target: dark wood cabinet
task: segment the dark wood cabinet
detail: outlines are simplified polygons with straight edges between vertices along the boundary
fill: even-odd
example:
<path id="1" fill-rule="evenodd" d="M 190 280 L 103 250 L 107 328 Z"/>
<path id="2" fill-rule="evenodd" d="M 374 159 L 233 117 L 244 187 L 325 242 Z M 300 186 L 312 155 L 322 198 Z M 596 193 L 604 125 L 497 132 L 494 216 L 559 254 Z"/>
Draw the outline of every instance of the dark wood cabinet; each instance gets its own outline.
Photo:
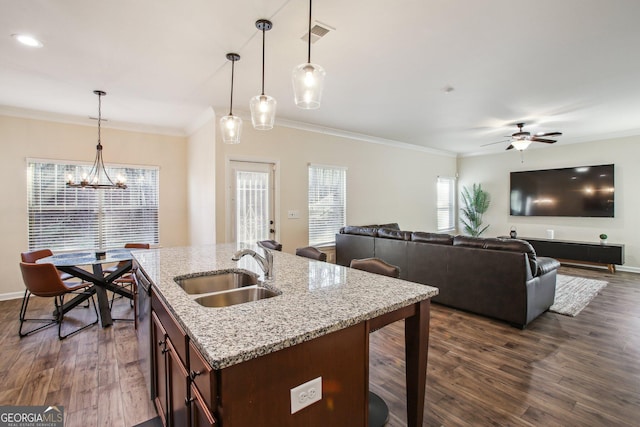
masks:
<path id="1" fill-rule="evenodd" d="M 167 337 L 166 332 L 156 315 L 152 312 L 151 332 L 153 345 L 151 349 L 152 353 L 152 379 L 154 386 L 155 396 L 152 396 L 158 413 L 164 425 L 167 425 L 167 418 L 168 402 L 167 398 L 168 386 L 166 371 L 167 373 L 166 352 L 166 341 Z"/>
<path id="2" fill-rule="evenodd" d="M 192 414 L 190 408 L 193 403 L 190 391 L 190 378 L 187 363 L 187 336 L 159 299 L 152 292 L 152 334 L 154 345 L 152 360 L 154 361 L 152 373 L 154 377 L 155 391 L 154 401 L 159 415 L 164 425 L 170 427 L 182 427 L 196 424 L 191 423 Z"/>
<path id="3" fill-rule="evenodd" d="M 606 265 L 611 273 L 615 272 L 615 265 L 620 265 L 624 264 L 624 245 L 620 244 L 605 244 L 584 242 L 542 239 L 519 237 L 519 239 L 528 241 L 534 248 L 537 255 L 554 258 L 566 262 L 571 262 L 601 265 Z"/>

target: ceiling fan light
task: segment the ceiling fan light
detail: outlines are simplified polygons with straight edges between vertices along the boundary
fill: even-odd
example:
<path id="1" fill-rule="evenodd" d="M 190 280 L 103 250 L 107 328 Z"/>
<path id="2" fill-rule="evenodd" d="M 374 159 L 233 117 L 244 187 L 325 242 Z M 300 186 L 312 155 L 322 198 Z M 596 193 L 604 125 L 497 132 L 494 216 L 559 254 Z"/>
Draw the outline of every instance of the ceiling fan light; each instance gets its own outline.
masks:
<path id="1" fill-rule="evenodd" d="M 293 89 L 294 89 L 295 104 L 300 108 L 305 109 L 316 109 L 320 107 L 322 94 L 326 72 L 320 65 L 308 63 L 303 63 L 294 68 L 292 76 Z"/>
<path id="2" fill-rule="evenodd" d="M 226 144 L 239 144 L 242 131 L 242 120 L 240 117 L 236 116 L 230 114 L 230 115 L 225 116 L 220 119 L 220 126 L 223 142 Z"/>
<path id="3" fill-rule="evenodd" d="M 532 141 L 528 139 L 517 139 L 519 140 L 515 140 L 511 143 L 516 150 L 522 151 L 528 148 Z"/>
<path id="4" fill-rule="evenodd" d="M 269 130 L 273 128 L 276 114 L 277 101 L 273 97 L 266 95 L 258 95 L 251 98 L 250 103 L 251 116 L 253 127 L 257 130 Z"/>

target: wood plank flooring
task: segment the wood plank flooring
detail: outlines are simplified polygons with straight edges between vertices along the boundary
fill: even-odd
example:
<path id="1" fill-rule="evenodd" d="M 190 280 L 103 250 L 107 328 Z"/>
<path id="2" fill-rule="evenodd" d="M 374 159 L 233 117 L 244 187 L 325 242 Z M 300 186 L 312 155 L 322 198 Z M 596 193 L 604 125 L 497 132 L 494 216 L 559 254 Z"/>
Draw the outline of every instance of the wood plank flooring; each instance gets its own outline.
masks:
<path id="1" fill-rule="evenodd" d="M 575 318 L 547 312 L 533 322 L 523 331 L 499 322 L 432 304 L 424 426 L 640 426 L 640 275 L 621 272 L 611 274 L 604 270 L 563 267 L 559 273 L 609 281 L 609 285 Z M 406 426 L 404 383 L 403 330 L 399 322 L 371 335 L 370 388 L 384 399 L 390 407 L 389 426 Z"/>
<path id="2" fill-rule="evenodd" d="M 561 273 L 607 280 L 610 284 L 575 318 L 547 312 L 522 331 L 502 323 L 433 304 L 431 312 L 430 339 L 424 426 L 637 426 L 640 422 L 640 275 L 621 272 L 610 274 L 604 270 L 561 267 Z M 0 363 L 0 405 L 64 405 L 66 426 L 132 426 L 155 416 L 155 409 L 147 399 L 143 377 L 137 365 L 137 342 L 132 322 L 116 322 L 113 327 L 102 329 L 97 325 L 59 342 L 53 327 L 22 339 L 17 335 L 20 300 L 0 302 L 0 337 L 2 344 Z M 380 395 L 390 407 L 389 426 L 406 426 L 404 380 L 404 329 L 401 321 L 371 334 L 370 389 Z M 52 300 L 33 298 L 32 309 L 50 313 Z M 124 317 L 131 312 L 125 299 L 117 303 L 118 317 Z M 75 309 L 68 315 L 85 320 L 90 310 Z"/>

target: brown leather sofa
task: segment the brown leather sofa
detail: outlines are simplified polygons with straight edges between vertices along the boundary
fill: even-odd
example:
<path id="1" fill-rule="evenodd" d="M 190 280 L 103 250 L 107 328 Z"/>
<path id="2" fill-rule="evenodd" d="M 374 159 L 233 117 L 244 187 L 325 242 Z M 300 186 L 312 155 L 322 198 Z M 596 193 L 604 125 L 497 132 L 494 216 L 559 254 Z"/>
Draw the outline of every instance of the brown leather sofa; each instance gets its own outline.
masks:
<path id="1" fill-rule="evenodd" d="M 522 328 L 548 309 L 554 302 L 557 270 L 561 264 L 555 259 L 537 256 L 532 246 L 527 241 L 505 238 L 476 238 L 467 236 L 420 232 L 403 231 L 395 224 L 386 224 L 382 226 L 344 226 L 336 236 L 336 263 L 348 267 L 352 259 L 376 257 L 400 268 L 400 279 L 425 284 L 439 288 L 439 295 L 433 298 L 434 302 L 507 322 L 514 326 Z"/>

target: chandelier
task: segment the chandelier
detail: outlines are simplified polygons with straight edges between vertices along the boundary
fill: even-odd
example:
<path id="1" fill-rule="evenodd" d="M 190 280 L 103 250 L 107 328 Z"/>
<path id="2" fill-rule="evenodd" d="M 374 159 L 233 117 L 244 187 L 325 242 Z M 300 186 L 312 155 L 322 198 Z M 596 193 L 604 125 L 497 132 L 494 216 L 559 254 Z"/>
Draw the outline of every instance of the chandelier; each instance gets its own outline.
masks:
<path id="1" fill-rule="evenodd" d="M 79 183 L 74 182 L 74 178 L 70 173 L 67 177 L 66 186 L 72 188 L 83 188 L 87 187 L 97 189 L 109 189 L 114 188 L 123 189 L 127 188 L 124 177 L 119 176 L 115 183 L 112 180 L 107 173 L 103 162 L 101 138 L 101 97 L 106 95 L 106 92 L 99 90 L 95 90 L 92 92 L 98 96 L 98 143 L 96 147 L 96 156 L 91 170 L 88 175 L 84 175 Z"/>

